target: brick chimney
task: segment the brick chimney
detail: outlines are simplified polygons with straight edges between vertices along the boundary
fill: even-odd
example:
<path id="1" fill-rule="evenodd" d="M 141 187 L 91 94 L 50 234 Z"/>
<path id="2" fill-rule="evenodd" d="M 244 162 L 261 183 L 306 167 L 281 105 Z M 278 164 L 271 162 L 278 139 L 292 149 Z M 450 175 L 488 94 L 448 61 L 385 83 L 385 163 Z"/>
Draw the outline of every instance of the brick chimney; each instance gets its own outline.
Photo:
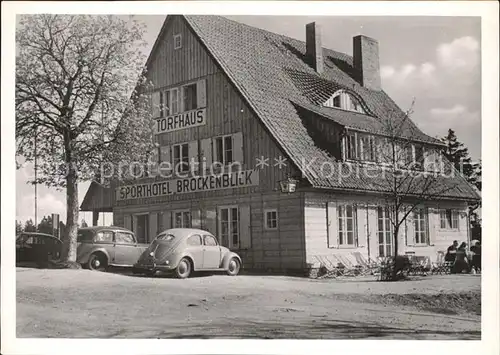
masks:
<path id="1" fill-rule="evenodd" d="M 359 83 L 368 89 L 380 91 L 381 89 L 381 83 L 379 59 L 379 50 L 378 43 L 376 40 L 366 36 L 360 35 L 353 37 L 353 64 L 358 76 Z"/>
<path id="2" fill-rule="evenodd" d="M 318 73 L 323 73 L 323 55 L 322 50 L 321 39 L 320 26 L 313 22 L 306 25 L 306 55 L 308 64 L 312 66 Z"/>

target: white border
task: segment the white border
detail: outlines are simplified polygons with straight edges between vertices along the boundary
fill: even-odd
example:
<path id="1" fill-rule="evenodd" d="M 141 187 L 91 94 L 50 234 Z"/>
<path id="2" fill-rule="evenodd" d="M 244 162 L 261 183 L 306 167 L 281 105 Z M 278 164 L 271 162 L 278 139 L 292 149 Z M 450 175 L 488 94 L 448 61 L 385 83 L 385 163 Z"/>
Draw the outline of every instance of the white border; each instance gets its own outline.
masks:
<path id="1" fill-rule="evenodd" d="M 136 354 L 142 353 L 155 354 L 167 353 L 186 354 L 192 353 L 217 354 L 310 354 L 400 352 L 407 354 L 447 354 L 451 353 L 498 354 L 499 314 L 499 261 L 498 244 L 499 240 L 498 167 L 499 157 L 498 64 L 498 5 L 497 1 L 389 2 L 232 2 L 169 2 L 2 2 L 2 110 L 1 122 L 2 182 L 1 206 L 2 224 L 1 312 L 2 352 L 6 354 L 77 354 L 99 353 Z M 482 16 L 482 143 L 483 147 L 482 160 L 484 164 L 483 177 L 484 194 L 483 199 L 484 271 L 482 277 L 483 302 L 482 331 L 482 341 L 402 341 L 378 341 L 288 340 L 265 341 L 253 340 L 117 340 L 15 339 L 15 287 L 13 222 L 15 218 L 15 194 L 11 184 L 15 181 L 14 142 L 14 90 L 15 46 L 14 37 L 15 15 L 21 13 L 52 13 L 122 14 L 153 14 L 166 13 L 238 15 L 297 15 L 374 16 L 378 15 L 417 16 Z"/>

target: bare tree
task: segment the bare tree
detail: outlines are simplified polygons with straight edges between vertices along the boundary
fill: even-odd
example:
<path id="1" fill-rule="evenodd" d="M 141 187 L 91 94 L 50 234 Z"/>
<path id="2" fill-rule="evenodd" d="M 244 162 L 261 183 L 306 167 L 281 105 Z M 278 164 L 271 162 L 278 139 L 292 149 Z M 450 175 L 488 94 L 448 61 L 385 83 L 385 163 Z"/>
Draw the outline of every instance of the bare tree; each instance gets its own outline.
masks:
<path id="1" fill-rule="evenodd" d="M 115 16 L 26 15 L 21 17 L 16 35 L 16 155 L 29 163 L 37 161 L 38 177 L 31 183 L 39 183 L 58 188 L 66 188 L 67 216 L 62 257 L 63 261 L 75 261 L 78 218 L 78 182 L 96 178 L 105 163 L 125 163 L 141 158 L 152 144 L 152 131 L 148 97 L 134 88 L 145 88 L 143 65 L 145 61 L 141 48 L 146 43 L 142 40 L 144 29 L 135 21 L 126 21 Z"/>
<path id="2" fill-rule="evenodd" d="M 405 224 L 412 216 L 419 212 L 424 202 L 440 200 L 445 194 L 456 187 L 455 180 L 447 178 L 457 172 L 452 168 L 448 167 L 441 153 L 442 147 L 438 144 L 419 141 L 418 129 L 410 118 L 413 111 L 414 101 L 410 109 L 402 115 L 395 112 L 390 112 L 387 117 L 378 119 L 384 136 L 373 138 L 367 136 L 363 151 L 372 155 L 379 164 L 379 177 L 375 183 L 378 187 L 386 192 L 385 197 L 386 208 L 381 211 L 382 217 L 389 221 L 391 231 L 382 237 L 391 239 L 386 241 L 393 244 L 389 249 L 393 249 L 396 257 L 400 254 L 399 241 L 399 235 Z M 421 238 L 428 238 L 428 235 L 421 234 Z M 396 277 L 394 268 L 394 273 L 391 277 Z M 386 255 L 392 254 L 387 250 Z"/>

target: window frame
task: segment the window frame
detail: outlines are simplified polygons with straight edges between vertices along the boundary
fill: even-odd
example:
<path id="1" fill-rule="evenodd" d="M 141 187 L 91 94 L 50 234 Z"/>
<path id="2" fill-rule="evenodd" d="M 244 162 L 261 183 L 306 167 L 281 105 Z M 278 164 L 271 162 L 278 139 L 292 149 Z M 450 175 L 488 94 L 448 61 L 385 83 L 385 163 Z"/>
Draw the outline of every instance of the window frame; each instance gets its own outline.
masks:
<path id="1" fill-rule="evenodd" d="M 182 95 L 181 94 L 182 98 L 181 97 L 182 103 L 182 111 L 184 112 L 198 109 L 197 84 L 198 86 L 197 82 L 192 82 L 181 87 Z M 194 107 L 187 109 L 186 106 L 186 100 L 187 96 L 186 94 L 187 90 L 186 89 L 190 87 L 193 87 L 194 97 L 193 103 Z"/>
<path id="2" fill-rule="evenodd" d="M 343 204 L 337 206 L 337 222 L 338 244 L 339 248 L 357 248 L 358 244 L 357 212 L 357 206 L 354 204 Z M 352 230 L 347 229 L 348 224 L 348 220 L 352 220 Z M 347 217 L 347 208 L 350 207 L 352 213 L 351 217 Z M 352 243 L 349 243 L 349 233 L 352 233 Z"/>
<path id="3" fill-rule="evenodd" d="M 440 219 L 440 230 L 455 231 L 459 231 L 460 229 L 459 213 L 458 210 L 454 209 L 446 208 L 441 208 L 443 209 L 439 209 Z M 456 222 L 456 226 L 454 228 L 453 224 L 454 220 Z M 443 219 L 443 215 L 444 213 L 444 217 Z"/>
<path id="4" fill-rule="evenodd" d="M 264 209 L 264 226 L 266 230 L 277 230 L 278 228 L 278 212 L 277 208 L 272 208 L 268 209 Z M 269 222 L 275 221 L 274 222 L 275 226 L 269 226 Z M 274 213 L 275 214 L 275 218 L 270 218 L 269 214 L 273 214 Z"/>
<path id="5" fill-rule="evenodd" d="M 177 173 L 182 173 L 189 172 L 190 168 L 189 163 L 189 143 L 187 142 L 182 142 L 184 143 L 180 143 L 172 145 L 172 163 L 174 168 Z M 176 149 L 178 148 L 179 157 L 177 159 L 176 156 Z M 187 155 L 184 158 L 183 153 L 186 153 L 185 148 L 187 151 Z M 181 163 L 182 161 L 182 164 L 178 164 Z"/>
<path id="6" fill-rule="evenodd" d="M 377 206 L 377 250 L 378 256 L 382 257 L 393 256 L 394 254 L 394 242 L 393 227 L 390 221 L 390 214 L 391 212 L 388 206 Z M 384 255 L 380 255 L 380 248 L 383 247 Z M 390 249 L 390 255 L 387 255 L 387 250 Z M 380 224 L 382 220 L 382 231 L 380 228 Z M 381 233 L 383 242 L 380 242 Z M 390 243 L 387 242 L 387 236 L 390 240 Z M 380 216 L 380 212 L 382 212 L 382 217 Z"/>
<path id="7" fill-rule="evenodd" d="M 182 47 L 182 34 L 180 33 L 176 34 L 174 34 L 173 37 L 174 50 L 181 49 Z"/>
<path id="8" fill-rule="evenodd" d="M 229 134 L 227 135 L 223 135 L 217 136 L 212 138 L 213 152 L 213 163 L 217 163 L 224 167 L 229 166 L 235 162 L 235 154 L 233 138 L 233 134 Z M 219 160 L 218 144 L 218 140 L 221 140 L 222 144 L 222 161 Z M 228 139 L 231 143 L 231 149 L 228 151 L 226 142 Z M 231 159 L 229 162 L 226 155 L 229 151 L 231 155 Z"/>
<path id="9" fill-rule="evenodd" d="M 415 208 L 413 212 L 414 239 L 413 240 L 415 245 L 421 246 L 426 245 L 430 245 L 430 239 L 428 221 L 428 211 L 424 206 L 419 208 Z M 423 221 L 423 230 L 420 228 Z M 418 237 L 419 235 L 424 237 Z"/>
<path id="10" fill-rule="evenodd" d="M 115 236 L 113 231 L 109 230 L 101 230 L 97 232 L 96 232 L 93 239 L 93 243 L 102 244 L 111 244 L 115 243 Z M 110 233 L 111 235 L 111 239 L 112 240 L 108 241 L 97 240 L 98 236 L 101 233 Z"/>
<path id="11" fill-rule="evenodd" d="M 172 222 L 173 228 L 192 228 L 192 217 L 191 210 L 187 209 L 181 209 L 179 210 L 173 210 L 172 213 Z M 180 227 L 177 223 L 177 214 L 181 214 L 181 224 Z M 189 216 L 188 223 L 189 224 L 185 225 L 185 217 L 187 213 Z"/>
<path id="12" fill-rule="evenodd" d="M 113 239 L 116 244 L 125 245 L 127 245 L 136 244 L 135 237 L 133 233 L 125 231 L 115 231 L 114 234 L 114 239 Z M 126 243 L 122 242 L 118 242 L 117 237 L 119 233 L 131 236 L 132 242 L 128 243 L 128 242 Z"/>
<path id="13" fill-rule="evenodd" d="M 203 242 L 202 236 L 199 234 L 191 234 L 186 240 L 186 245 L 190 246 L 191 247 L 200 247 L 204 245 Z M 197 236 L 200 243 L 201 244 L 189 244 L 189 240 Z"/>
<path id="14" fill-rule="evenodd" d="M 215 239 L 215 236 L 207 234 L 205 234 L 202 236 L 203 240 L 203 245 L 206 246 L 217 246 L 219 245 L 217 239 L 216 237 Z M 214 245 L 209 245 L 206 243 L 206 239 L 209 238 L 214 239 L 215 243 Z"/>
<path id="15" fill-rule="evenodd" d="M 218 206 L 218 212 L 219 232 L 221 240 L 219 244 L 223 246 L 225 245 L 222 243 L 224 236 L 222 229 L 222 226 L 224 222 L 222 219 L 222 214 L 223 210 L 228 210 L 228 232 L 227 236 L 228 246 L 226 246 L 230 249 L 240 249 L 240 239 L 241 235 L 240 230 L 240 222 L 239 209 L 238 205 L 228 205 L 224 206 Z M 234 210 L 236 210 L 236 224 L 237 226 L 236 231 L 237 243 L 234 243 L 234 231 L 231 230 L 234 219 Z"/>

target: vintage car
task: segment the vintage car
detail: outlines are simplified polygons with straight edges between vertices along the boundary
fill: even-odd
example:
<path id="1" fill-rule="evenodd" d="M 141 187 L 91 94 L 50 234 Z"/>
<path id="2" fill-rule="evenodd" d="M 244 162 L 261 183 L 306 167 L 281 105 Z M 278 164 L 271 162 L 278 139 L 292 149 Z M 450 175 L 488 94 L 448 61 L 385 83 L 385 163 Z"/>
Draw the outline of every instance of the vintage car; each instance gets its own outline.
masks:
<path id="1" fill-rule="evenodd" d="M 157 271 L 172 272 L 179 278 L 188 278 L 193 271 L 224 271 L 229 275 L 233 276 L 239 273 L 242 263 L 241 259 L 236 253 L 232 252 L 227 248 L 219 245 L 216 238 L 210 233 L 206 231 L 198 229 L 192 229 L 179 228 L 175 229 L 169 229 L 159 233 L 150 245 L 140 257 L 133 269 L 133 273 L 145 273 L 149 275 L 155 275 Z"/>
<path id="2" fill-rule="evenodd" d="M 51 235 L 43 233 L 33 232 L 23 232 L 16 238 L 16 263 L 29 262 L 36 262 L 37 264 L 41 264 L 51 260 L 57 260 L 60 256 L 62 245 L 61 240 Z"/>
<path id="3" fill-rule="evenodd" d="M 77 244 L 77 262 L 83 266 L 91 270 L 105 271 L 109 266 L 128 267 L 132 267 L 144 251 L 148 248 L 149 244 L 138 244 L 133 232 L 124 228 L 112 226 L 97 226 L 78 229 Z"/>

